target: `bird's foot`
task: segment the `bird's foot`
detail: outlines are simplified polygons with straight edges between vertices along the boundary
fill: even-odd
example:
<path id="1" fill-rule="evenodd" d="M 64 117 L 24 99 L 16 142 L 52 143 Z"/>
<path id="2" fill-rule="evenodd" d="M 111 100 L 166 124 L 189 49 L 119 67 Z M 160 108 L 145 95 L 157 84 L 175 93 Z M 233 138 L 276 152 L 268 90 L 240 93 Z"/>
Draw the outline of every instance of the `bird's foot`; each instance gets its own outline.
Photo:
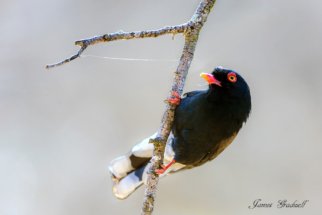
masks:
<path id="1" fill-rule="evenodd" d="M 165 166 L 163 165 L 162 164 L 160 169 L 156 169 L 155 172 L 156 174 L 160 175 L 166 172 L 176 161 L 173 159 L 170 163 Z"/>
<path id="2" fill-rule="evenodd" d="M 180 104 L 181 98 L 179 94 L 175 91 L 172 91 L 171 96 L 171 98 L 167 99 L 166 102 L 170 104 L 178 106 Z"/>

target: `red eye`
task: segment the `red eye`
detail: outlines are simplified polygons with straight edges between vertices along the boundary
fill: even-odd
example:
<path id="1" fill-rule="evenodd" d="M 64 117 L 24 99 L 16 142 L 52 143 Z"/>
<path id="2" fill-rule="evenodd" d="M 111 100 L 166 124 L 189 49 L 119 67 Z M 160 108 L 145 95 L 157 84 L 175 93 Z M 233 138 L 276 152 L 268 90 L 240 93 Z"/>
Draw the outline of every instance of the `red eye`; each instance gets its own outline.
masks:
<path id="1" fill-rule="evenodd" d="M 230 72 L 229 74 L 228 72 L 227 78 L 230 82 L 234 83 L 238 80 L 237 79 L 236 73 L 232 72 Z"/>

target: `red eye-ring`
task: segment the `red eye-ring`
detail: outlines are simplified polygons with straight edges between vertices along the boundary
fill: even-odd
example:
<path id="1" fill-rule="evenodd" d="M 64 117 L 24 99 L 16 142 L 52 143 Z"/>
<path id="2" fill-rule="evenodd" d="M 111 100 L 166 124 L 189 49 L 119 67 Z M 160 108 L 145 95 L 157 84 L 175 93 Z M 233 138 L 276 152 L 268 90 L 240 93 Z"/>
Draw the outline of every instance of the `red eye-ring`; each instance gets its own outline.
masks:
<path id="1" fill-rule="evenodd" d="M 230 82 L 234 83 L 238 80 L 237 79 L 236 73 L 232 72 L 230 72 L 229 74 L 228 72 L 227 78 Z"/>

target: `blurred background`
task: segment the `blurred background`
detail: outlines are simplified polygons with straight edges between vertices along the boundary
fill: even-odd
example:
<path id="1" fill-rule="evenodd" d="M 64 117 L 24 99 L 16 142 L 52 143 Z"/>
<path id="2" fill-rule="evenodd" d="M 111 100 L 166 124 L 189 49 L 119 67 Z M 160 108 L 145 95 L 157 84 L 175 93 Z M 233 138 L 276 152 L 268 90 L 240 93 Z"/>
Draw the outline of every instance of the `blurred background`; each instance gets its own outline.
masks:
<path id="1" fill-rule="evenodd" d="M 111 182 L 107 169 L 108 162 L 129 150 L 131 146 L 157 130 L 165 107 L 163 101 L 168 94 L 177 62 L 162 60 L 177 60 L 180 56 L 183 44 L 182 36 L 165 36 L 153 39 L 122 41 L 96 45 L 87 49 L 81 59 L 51 70 L 46 70 L 44 65 L 64 59 L 77 51 L 78 47 L 73 45 L 75 40 L 120 30 L 126 31 L 152 29 L 183 23 L 190 19 L 200 0 L 124 0 L 120 1 L 106 0 L 83 1 L 1 0 L 0 6 L 0 215 L 72 215 L 140 214 L 143 192 L 142 188 L 123 202 L 114 198 L 111 191 Z M 219 65 L 234 69 L 243 75 L 250 85 L 253 103 L 251 116 L 232 145 L 215 160 L 201 167 L 164 178 L 159 185 L 154 214 L 185 215 L 242 214 L 307 214 L 314 215 L 321 214 L 322 182 L 321 162 L 322 144 L 322 74 L 321 70 L 322 42 L 322 2 L 315 0 L 302 1 L 298 0 L 218 0 L 201 33 L 184 91 L 207 88 L 204 81 L 199 78 L 199 72 L 207 72 Z M 310 200 L 304 208 L 296 209 L 258 208 L 251 211 L 248 207 L 254 200 L 260 198 L 265 202 L 275 202 L 285 199 L 289 202 Z M 139 58 L 160 59 L 156 62 L 108 60 L 100 57 Z"/>

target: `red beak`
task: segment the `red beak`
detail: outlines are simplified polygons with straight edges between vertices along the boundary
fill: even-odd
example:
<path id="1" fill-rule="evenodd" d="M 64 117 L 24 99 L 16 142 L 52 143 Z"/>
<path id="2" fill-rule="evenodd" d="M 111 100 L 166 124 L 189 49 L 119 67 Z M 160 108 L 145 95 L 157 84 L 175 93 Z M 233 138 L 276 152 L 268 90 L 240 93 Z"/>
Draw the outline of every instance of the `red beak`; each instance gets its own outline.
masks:
<path id="1" fill-rule="evenodd" d="M 210 86 L 210 84 L 214 84 L 221 87 L 221 82 L 216 79 L 212 74 L 208 73 L 201 73 L 200 76 L 201 77 L 205 79 L 208 83 Z"/>

